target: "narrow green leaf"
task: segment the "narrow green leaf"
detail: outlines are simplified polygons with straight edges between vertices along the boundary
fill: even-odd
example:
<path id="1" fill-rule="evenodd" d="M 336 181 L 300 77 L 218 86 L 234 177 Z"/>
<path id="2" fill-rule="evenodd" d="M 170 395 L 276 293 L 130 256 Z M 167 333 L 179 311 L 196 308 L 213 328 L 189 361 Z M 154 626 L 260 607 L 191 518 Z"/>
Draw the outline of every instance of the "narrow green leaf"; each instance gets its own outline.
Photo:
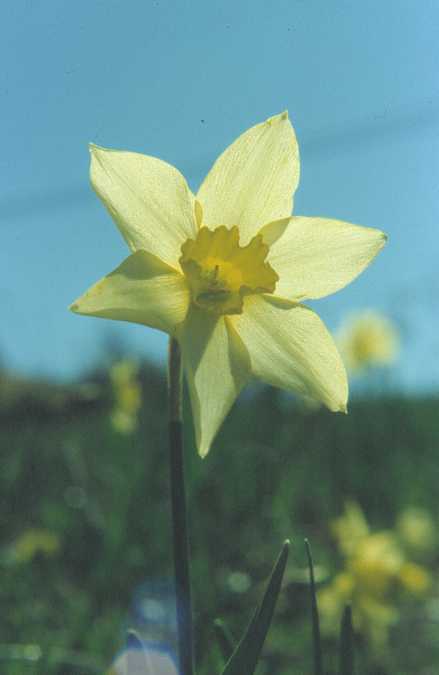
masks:
<path id="1" fill-rule="evenodd" d="M 313 643 L 314 667 L 314 675 L 323 675 L 323 665 L 321 644 L 320 635 L 318 612 L 316 598 L 314 573 L 314 569 L 310 545 L 308 540 L 305 538 L 305 544 L 307 552 L 310 575 L 311 610 L 312 614 Z"/>
<path id="2" fill-rule="evenodd" d="M 346 605 L 342 618 L 340 638 L 339 655 L 339 675 L 354 675 L 354 634 L 352 624 L 352 615 L 350 606 Z"/>
<path id="3" fill-rule="evenodd" d="M 253 675 L 260 657 L 265 639 L 267 634 L 281 586 L 289 551 L 289 541 L 286 541 L 274 568 L 264 595 L 251 621 L 247 630 L 221 674 L 222 675 Z"/>
<path id="4" fill-rule="evenodd" d="M 217 640 L 224 663 L 228 661 L 232 655 L 235 647 L 234 646 L 230 636 L 222 621 L 217 618 L 214 622 L 214 627 Z"/>

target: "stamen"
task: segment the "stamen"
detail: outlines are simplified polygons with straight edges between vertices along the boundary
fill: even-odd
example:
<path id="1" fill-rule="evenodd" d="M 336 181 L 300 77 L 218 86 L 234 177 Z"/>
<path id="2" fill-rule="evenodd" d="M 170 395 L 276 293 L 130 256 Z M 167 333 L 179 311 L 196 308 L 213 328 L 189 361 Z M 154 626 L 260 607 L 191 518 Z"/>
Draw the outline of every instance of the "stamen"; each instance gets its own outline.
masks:
<path id="1" fill-rule="evenodd" d="M 248 295 L 274 292 L 278 276 L 265 259 L 269 251 L 268 245 L 262 243 L 262 235 L 256 235 L 247 246 L 240 247 L 238 226 L 234 226 L 229 230 L 223 225 L 213 231 L 205 227 L 200 228 L 195 239 L 188 239 L 182 247 L 180 263 L 191 291 L 193 302 L 208 311 L 223 314 L 234 314 L 243 312 L 243 298 Z"/>
<path id="2" fill-rule="evenodd" d="M 231 291 L 224 289 L 217 289 L 219 290 L 211 289 L 206 289 L 200 293 L 197 297 L 197 301 L 204 300 L 208 302 L 221 302 L 225 299 L 225 295 L 229 294 Z"/>

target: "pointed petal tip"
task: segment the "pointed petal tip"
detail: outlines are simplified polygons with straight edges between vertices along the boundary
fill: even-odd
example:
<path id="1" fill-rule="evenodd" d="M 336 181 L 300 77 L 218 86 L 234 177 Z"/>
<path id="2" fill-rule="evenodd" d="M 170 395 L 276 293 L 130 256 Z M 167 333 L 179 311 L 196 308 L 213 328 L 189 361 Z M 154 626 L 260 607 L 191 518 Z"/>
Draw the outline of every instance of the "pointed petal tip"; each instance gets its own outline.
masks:
<path id="1" fill-rule="evenodd" d="M 349 386 L 346 371 L 337 348 L 337 353 L 339 360 L 338 364 L 340 368 L 339 375 L 340 378 L 336 387 L 334 382 L 327 392 L 325 398 L 318 398 L 332 413 L 347 413 L 347 406 L 349 391 Z"/>
<path id="2" fill-rule="evenodd" d="M 86 315 L 89 313 L 83 309 L 83 305 L 81 302 L 84 296 L 81 296 L 81 297 L 71 304 L 67 309 L 72 312 L 79 315 Z"/>
<path id="3" fill-rule="evenodd" d="M 211 445 L 212 444 L 200 444 L 198 448 L 198 453 L 201 458 L 204 459 L 207 455 L 210 449 Z"/>
<path id="4" fill-rule="evenodd" d="M 119 151 L 99 146 L 91 142 L 89 142 L 89 151 L 92 155 L 94 158 L 98 159 L 100 154 L 103 153 L 117 153 L 121 151 Z"/>
<path id="5" fill-rule="evenodd" d="M 374 230 L 377 235 L 378 242 L 377 251 L 374 256 L 375 257 L 382 250 L 386 243 L 388 238 L 387 234 L 379 230 Z M 372 230 L 374 229 L 372 228 L 368 228 Z"/>
<path id="6" fill-rule="evenodd" d="M 114 150 L 113 150 L 99 146 L 91 142 L 89 142 L 89 151 L 92 155 L 94 157 L 97 159 L 101 153 L 114 152 L 119 152 Z"/>
<path id="7" fill-rule="evenodd" d="M 377 236 L 378 239 L 382 241 L 381 248 L 382 248 L 386 242 L 388 238 L 388 235 L 380 230 L 372 228 L 366 228 L 374 231 Z"/>
<path id="8" fill-rule="evenodd" d="M 281 113 L 277 115 L 275 115 L 267 119 L 267 123 L 269 124 L 280 121 L 288 120 L 288 111 L 286 110 Z"/>
<path id="9" fill-rule="evenodd" d="M 340 412 L 343 413 L 347 413 L 347 407 L 346 403 L 347 403 L 346 399 L 340 401 L 331 397 L 329 400 L 324 400 L 320 399 L 323 404 L 332 412 L 336 413 Z"/>
<path id="10" fill-rule="evenodd" d="M 335 403 L 334 407 L 331 411 L 336 412 L 347 413 L 348 388 L 347 376 L 345 372 L 345 391 L 341 392 L 340 398 Z"/>

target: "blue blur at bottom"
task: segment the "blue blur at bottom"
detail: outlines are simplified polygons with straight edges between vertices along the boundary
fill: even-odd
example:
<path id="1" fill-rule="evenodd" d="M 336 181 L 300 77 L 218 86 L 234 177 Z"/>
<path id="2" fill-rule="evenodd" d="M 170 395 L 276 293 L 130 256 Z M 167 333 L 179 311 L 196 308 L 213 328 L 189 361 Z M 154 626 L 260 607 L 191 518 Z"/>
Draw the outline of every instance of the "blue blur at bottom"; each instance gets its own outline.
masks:
<path id="1" fill-rule="evenodd" d="M 147 580 L 136 589 L 133 599 L 133 605 L 124 623 L 123 629 L 126 633 L 126 644 L 112 665 L 108 675 L 179 675 L 177 652 L 178 639 L 177 632 L 175 590 L 174 580 L 165 578 L 153 577 Z"/>
<path id="2" fill-rule="evenodd" d="M 173 652 L 168 651 L 169 647 L 165 644 L 142 642 L 141 644 L 137 639 L 135 644 L 130 644 L 133 636 L 129 636 L 126 647 L 118 657 L 112 666 L 110 673 L 116 675 L 179 675 L 179 671 L 175 659 Z"/>

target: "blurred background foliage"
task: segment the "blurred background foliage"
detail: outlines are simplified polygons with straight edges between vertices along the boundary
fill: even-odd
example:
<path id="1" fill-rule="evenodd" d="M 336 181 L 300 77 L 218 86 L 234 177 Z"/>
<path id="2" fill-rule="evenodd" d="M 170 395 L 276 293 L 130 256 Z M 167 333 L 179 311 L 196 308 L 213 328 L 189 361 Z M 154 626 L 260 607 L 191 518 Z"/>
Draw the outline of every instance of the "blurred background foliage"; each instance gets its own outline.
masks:
<path id="1" fill-rule="evenodd" d="M 439 466 L 437 451 L 439 399 L 388 398 L 369 387 L 350 402 L 348 415 L 335 414 L 280 391 L 251 381 L 238 398 L 205 461 L 196 455 L 188 396 L 184 394 L 186 472 L 193 590 L 197 631 L 198 674 L 219 673 L 213 621 L 221 617 L 234 639 L 239 640 L 260 598 L 283 541 L 291 539 L 291 553 L 282 590 L 258 671 L 259 675 L 304 675 L 311 670 L 311 627 L 304 536 L 311 541 L 316 569 L 324 644 L 325 673 L 336 672 L 338 611 L 346 598 L 352 600 L 356 627 L 356 673 L 367 675 L 432 675 L 439 672 L 438 512 Z M 172 576 L 172 563 L 167 442 L 166 374 L 150 364 L 127 360 L 95 370 L 83 383 L 67 387 L 20 380 L 5 372 L 0 373 L 0 509 L 1 517 L 0 566 L 0 671 L 6 675 L 22 673 L 64 675 L 104 673 L 122 645 L 135 589 L 146 580 Z"/>

